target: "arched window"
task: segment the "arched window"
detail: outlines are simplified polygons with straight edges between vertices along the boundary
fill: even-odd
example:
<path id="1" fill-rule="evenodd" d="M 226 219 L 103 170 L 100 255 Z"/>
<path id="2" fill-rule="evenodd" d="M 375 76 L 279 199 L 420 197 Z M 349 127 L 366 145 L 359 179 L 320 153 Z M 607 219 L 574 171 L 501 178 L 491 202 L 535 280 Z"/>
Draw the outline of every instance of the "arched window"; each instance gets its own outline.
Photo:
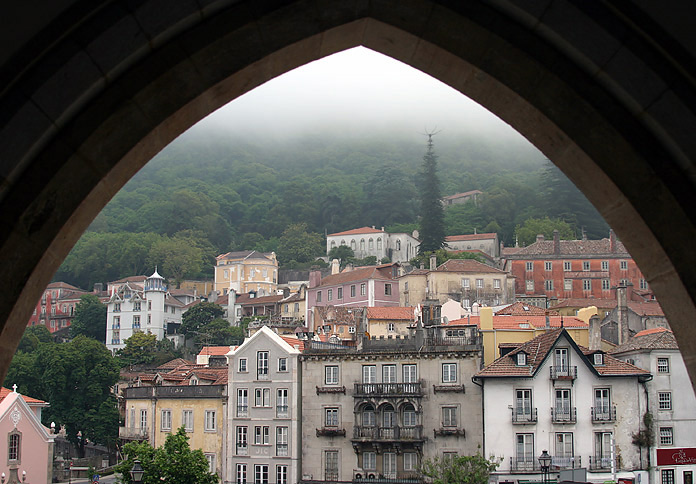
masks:
<path id="1" fill-rule="evenodd" d="M 365 427 L 374 427 L 376 423 L 375 418 L 375 413 L 373 405 L 364 405 L 362 412 L 362 425 Z"/>
<path id="2" fill-rule="evenodd" d="M 382 239 L 381 237 L 377 239 L 377 250 L 381 250 L 382 248 Z"/>
<path id="3" fill-rule="evenodd" d="M 396 250 L 399 251 L 401 250 L 401 241 L 397 239 L 396 244 Z"/>
<path id="4" fill-rule="evenodd" d="M 402 417 L 403 427 L 415 427 L 417 424 L 417 417 L 415 409 L 412 404 L 407 404 L 403 406 Z"/>
<path id="5" fill-rule="evenodd" d="M 365 251 L 365 241 L 366 240 L 362 239 L 360 241 L 360 251 L 363 252 Z"/>
<path id="6" fill-rule="evenodd" d="M 369 250 L 374 250 L 374 242 L 372 238 L 370 238 L 368 244 Z"/>
<path id="7" fill-rule="evenodd" d="M 352 250 L 355 251 L 356 249 L 356 244 L 355 240 L 351 240 L 351 245 L 350 245 Z"/>
<path id="8" fill-rule="evenodd" d="M 382 426 L 386 428 L 390 428 L 395 427 L 396 424 L 395 419 L 395 415 L 394 408 L 390 405 L 385 405 L 382 410 Z"/>
<path id="9" fill-rule="evenodd" d="M 346 240 L 341 240 L 340 246 L 341 244 L 341 246 L 345 246 L 347 245 L 345 241 Z"/>
<path id="10" fill-rule="evenodd" d="M 8 437 L 8 464 L 21 464 L 21 433 L 15 429 L 15 430 L 10 433 Z"/>
<path id="11" fill-rule="evenodd" d="M 331 242 L 331 247 L 332 249 L 336 247 L 336 242 L 334 241 Z"/>

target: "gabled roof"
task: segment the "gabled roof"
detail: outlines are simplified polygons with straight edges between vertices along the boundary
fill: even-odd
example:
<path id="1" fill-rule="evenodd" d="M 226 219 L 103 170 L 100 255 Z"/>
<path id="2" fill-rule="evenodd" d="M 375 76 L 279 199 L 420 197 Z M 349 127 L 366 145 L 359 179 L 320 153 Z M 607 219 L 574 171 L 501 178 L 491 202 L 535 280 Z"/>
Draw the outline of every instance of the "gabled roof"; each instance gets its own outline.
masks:
<path id="1" fill-rule="evenodd" d="M 414 313 L 415 307 L 367 307 L 367 318 L 370 320 L 395 320 L 414 321 L 415 319 Z"/>
<path id="2" fill-rule="evenodd" d="M 295 354 L 300 353 L 300 349 L 295 349 L 294 344 L 288 341 L 294 341 L 296 338 L 289 336 L 285 337 L 281 337 L 268 327 L 264 325 L 250 337 L 245 339 L 243 343 L 232 350 L 229 354 L 230 356 L 234 356 L 245 349 L 245 347 L 258 338 L 266 337 L 269 338 L 278 345 L 285 351 L 290 354 Z M 284 339 L 288 337 L 288 340 Z"/>
<path id="3" fill-rule="evenodd" d="M 228 354 L 234 347 L 229 345 L 227 346 L 204 346 L 201 350 L 198 355 L 201 356 L 223 356 Z"/>
<path id="4" fill-rule="evenodd" d="M 382 230 L 376 229 L 373 227 L 369 227 L 365 226 L 365 227 L 358 228 L 336 233 L 329 234 L 328 236 L 341 236 L 365 234 L 380 234 L 385 232 Z"/>
<path id="5" fill-rule="evenodd" d="M 57 281 L 56 282 L 52 282 L 48 284 L 47 289 L 67 289 L 72 291 L 83 292 L 81 293 L 88 292 L 84 290 L 65 282 Z"/>
<path id="6" fill-rule="evenodd" d="M 618 257 L 623 257 L 630 258 L 630 256 L 622 243 L 618 240 L 615 241 L 615 252 L 611 251 L 611 242 L 609 238 L 605 238 L 598 240 L 559 240 L 560 255 L 602 255 L 613 254 Z M 523 256 L 528 255 L 532 256 L 539 255 L 550 255 L 554 254 L 554 240 L 544 240 L 535 242 L 525 247 L 521 248 L 513 254 L 506 251 L 507 255 Z"/>
<path id="7" fill-rule="evenodd" d="M 44 401 L 24 395 L 21 395 L 22 399 L 28 404 L 31 405 L 48 406 L 48 403 Z M 14 391 L 7 388 L 3 387 L 0 390 L 0 403 Z"/>
<path id="8" fill-rule="evenodd" d="M 271 304 L 279 302 L 284 297 L 281 295 L 275 295 L 256 297 L 250 297 L 250 294 L 246 293 L 238 296 L 236 300 L 236 304 L 243 305 L 267 304 Z"/>
<path id="9" fill-rule="evenodd" d="M 507 274 L 503 271 L 492 267 L 472 259 L 450 259 L 437 267 L 436 272 L 456 272 L 479 273 Z"/>
<path id="10" fill-rule="evenodd" d="M 392 279 L 391 274 L 387 275 L 379 269 L 386 266 L 372 266 L 370 267 L 362 267 L 332 275 L 323 278 L 317 287 L 330 286 L 371 279 L 390 280 Z"/>
<path id="11" fill-rule="evenodd" d="M 138 275 L 136 276 L 130 276 L 114 281 L 109 282 L 108 284 L 120 284 L 128 282 L 133 282 L 138 283 L 142 285 L 148 277 L 149 276 L 142 275 Z"/>
<path id="12" fill-rule="evenodd" d="M 639 332 L 631 338 L 625 343 L 611 350 L 612 355 L 641 350 L 651 350 L 655 349 L 662 350 L 679 350 L 677 342 L 672 332 L 665 328 L 651 328 Z"/>
<path id="13" fill-rule="evenodd" d="M 176 358 L 164 363 L 156 368 L 158 370 L 168 370 L 176 368 L 182 365 L 192 365 L 193 362 L 186 360 L 182 358 Z"/>
<path id="14" fill-rule="evenodd" d="M 446 242 L 469 241 L 475 240 L 494 239 L 497 237 L 497 233 L 480 233 L 478 234 L 470 234 L 458 235 L 446 236 L 445 239 Z"/>
<path id="15" fill-rule="evenodd" d="M 550 354 L 551 350 L 561 338 L 565 338 L 582 362 L 594 373 L 599 376 L 629 376 L 646 377 L 651 376 L 649 372 L 605 354 L 602 365 L 593 365 L 587 357 L 596 352 L 576 344 L 564 328 L 558 328 L 547 331 L 533 339 L 519 346 L 506 355 L 499 358 L 476 374 L 474 378 L 503 377 L 522 377 L 527 378 L 534 377 Z M 516 365 L 516 355 L 521 352 L 527 353 L 527 365 Z"/>
<path id="16" fill-rule="evenodd" d="M 260 259 L 264 259 L 271 260 L 271 253 L 263 253 L 253 250 L 248 251 L 244 251 L 230 252 L 216 256 L 216 260 L 220 260 L 224 259 L 229 260 Z"/>
<path id="17" fill-rule="evenodd" d="M 555 311 L 549 310 L 530 304 L 522 302 L 516 302 L 500 310 L 495 313 L 496 316 L 508 315 L 517 316 L 545 316 L 547 313 L 551 316 L 558 316 L 559 312 Z"/>

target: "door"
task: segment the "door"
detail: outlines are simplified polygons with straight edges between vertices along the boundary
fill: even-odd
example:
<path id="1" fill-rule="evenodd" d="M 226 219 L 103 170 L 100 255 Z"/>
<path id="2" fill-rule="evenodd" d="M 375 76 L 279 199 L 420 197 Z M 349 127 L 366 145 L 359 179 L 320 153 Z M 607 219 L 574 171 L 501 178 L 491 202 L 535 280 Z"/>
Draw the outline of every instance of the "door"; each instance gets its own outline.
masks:
<path id="1" fill-rule="evenodd" d="M 521 390 L 516 390 L 516 421 L 530 421 L 532 416 L 531 389 L 523 389 Z"/>
<path id="2" fill-rule="evenodd" d="M 555 402 L 555 406 L 554 419 L 557 421 L 571 421 L 571 410 L 570 389 L 557 389 L 555 392 L 556 397 Z"/>
<path id="3" fill-rule="evenodd" d="M 567 376 L 569 371 L 568 352 L 568 348 L 557 348 L 555 351 L 555 364 L 557 375 L 563 375 Z"/>

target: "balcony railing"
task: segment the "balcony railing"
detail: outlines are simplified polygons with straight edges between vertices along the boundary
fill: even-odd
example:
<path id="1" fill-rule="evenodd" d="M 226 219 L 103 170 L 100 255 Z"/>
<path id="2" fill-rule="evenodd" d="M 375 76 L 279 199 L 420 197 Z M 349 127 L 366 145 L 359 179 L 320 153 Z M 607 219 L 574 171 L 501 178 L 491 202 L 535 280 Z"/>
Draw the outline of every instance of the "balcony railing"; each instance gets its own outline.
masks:
<path id="1" fill-rule="evenodd" d="M 248 417 L 248 405 L 237 405 L 237 417 Z"/>
<path id="2" fill-rule="evenodd" d="M 267 380 L 269 379 L 269 375 L 268 368 L 262 368 L 257 371 L 257 380 Z"/>
<path id="3" fill-rule="evenodd" d="M 607 406 L 603 406 L 599 407 L 591 407 L 591 416 L 593 422 L 612 422 L 616 420 L 616 407 L 614 406 L 611 407 Z"/>
<path id="4" fill-rule="evenodd" d="M 512 408 L 512 424 L 529 424 L 536 423 L 538 419 L 537 414 L 537 408 L 530 408 L 518 409 Z"/>
<path id="5" fill-rule="evenodd" d="M 577 376 L 577 366 L 550 366 L 550 378 L 553 380 L 574 380 Z"/>
<path id="6" fill-rule="evenodd" d="M 576 407 L 571 407 L 569 408 L 551 408 L 551 413 L 553 423 L 575 423 L 577 420 L 577 416 Z"/>
<path id="7" fill-rule="evenodd" d="M 406 396 L 417 396 L 422 395 L 421 382 L 415 382 L 411 383 L 355 383 L 355 397 L 366 396 L 389 396 L 393 395 Z"/>
<path id="8" fill-rule="evenodd" d="M 248 455 L 248 445 L 246 444 L 241 444 L 239 442 L 236 446 L 236 455 L 241 455 L 243 456 Z"/>
<path id="9" fill-rule="evenodd" d="M 581 456 L 552 456 L 551 464 L 552 468 L 563 469 L 572 469 L 581 467 Z"/>
<path id="10" fill-rule="evenodd" d="M 288 456 L 288 444 L 276 444 L 276 456 Z"/>
<path id="11" fill-rule="evenodd" d="M 276 416 L 279 418 L 286 418 L 289 416 L 288 405 L 277 405 L 276 408 Z"/>
<path id="12" fill-rule="evenodd" d="M 612 465 L 612 461 L 611 457 L 607 455 L 608 456 L 589 456 L 589 470 L 594 471 L 607 470 L 611 469 Z"/>
<path id="13" fill-rule="evenodd" d="M 378 440 L 424 440 L 422 426 L 406 427 L 388 427 L 366 426 L 354 426 L 353 439 Z"/>
<path id="14" fill-rule="evenodd" d="M 119 427 L 119 438 L 125 440 L 148 440 L 148 428 L 134 427 Z"/>
<path id="15" fill-rule="evenodd" d="M 539 472 L 539 463 L 536 457 L 532 456 L 527 456 L 523 457 L 510 457 L 510 472 Z"/>

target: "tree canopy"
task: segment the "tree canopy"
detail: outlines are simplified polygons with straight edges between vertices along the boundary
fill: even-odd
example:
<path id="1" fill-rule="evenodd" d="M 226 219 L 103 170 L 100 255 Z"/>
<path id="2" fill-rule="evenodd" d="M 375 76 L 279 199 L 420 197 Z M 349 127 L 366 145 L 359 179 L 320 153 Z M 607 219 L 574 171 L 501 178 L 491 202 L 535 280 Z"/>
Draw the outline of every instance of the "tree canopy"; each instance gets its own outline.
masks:
<path id="1" fill-rule="evenodd" d="M 286 263 L 293 261 L 300 263 L 309 262 L 325 254 L 325 245 L 322 236 L 319 234 L 308 232 L 306 223 L 291 224 L 284 230 L 279 240 L 277 254 L 280 263 Z"/>
<path id="2" fill-rule="evenodd" d="M 420 234 L 421 242 L 419 246 L 419 253 L 441 249 L 444 245 L 445 239 L 444 211 L 441 200 L 440 182 L 437 173 L 437 156 L 434 151 L 432 139 L 432 134 L 429 134 L 426 154 L 424 155 L 419 190 L 421 204 L 420 209 Z"/>
<path id="3" fill-rule="evenodd" d="M 554 231 L 558 230 L 561 239 L 574 239 L 575 235 L 571 226 L 563 220 L 545 217 L 543 218 L 530 218 L 525 220 L 523 224 L 517 226 L 515 233 L 518 242 L 520 246 L 526 246 L 536 241 L 537 235 L 544 235 L 546 240 L 552 240 Z"/>
<path id="4" fill-rule="evenodd" d="M 124 341 L 125 347 L 118 350 L 116 354 L 121 366 L 124 367 L 129 365 L 150 364 L 155 361 L 157 348 L 157 337 L 153 334 L 139 331 L 134 333 Z"/>
<path id="5" fill-rule="evenodd" d="M 472 456 L 435 457 L 433 460 L 426 460 L 422 463 L 421 472 L 424 476 L 431 478 L 433 484 L 488 484 L 489 480 L 490 474 L 496 470 L 500 463 L 496 458 L 486 459 L 478 452 Z"/>
<path id="6" fill-rule="evenodd" d="M 182 315 L 182 324 L 180 329 L 183 334 L 186 334 L 198 331 L 203 327 L 210 323 L 214 320 L 223 316 L 224 315 L 224 311 L 220 305 L 209 302 L 202 302 L 192 306 Z"/>
<path id="7" fill-rule="evenodd" d="M 106 336 L 107 314 L 107 306 L 102 303 L 96 295 L 92 294 L 85 294 L 80 297 L 80 300 L 75 307 L 74 315 L 70 327 L 70 333 L 73 338 L 79 335 L 83 335 L 104 343 Z"/>

